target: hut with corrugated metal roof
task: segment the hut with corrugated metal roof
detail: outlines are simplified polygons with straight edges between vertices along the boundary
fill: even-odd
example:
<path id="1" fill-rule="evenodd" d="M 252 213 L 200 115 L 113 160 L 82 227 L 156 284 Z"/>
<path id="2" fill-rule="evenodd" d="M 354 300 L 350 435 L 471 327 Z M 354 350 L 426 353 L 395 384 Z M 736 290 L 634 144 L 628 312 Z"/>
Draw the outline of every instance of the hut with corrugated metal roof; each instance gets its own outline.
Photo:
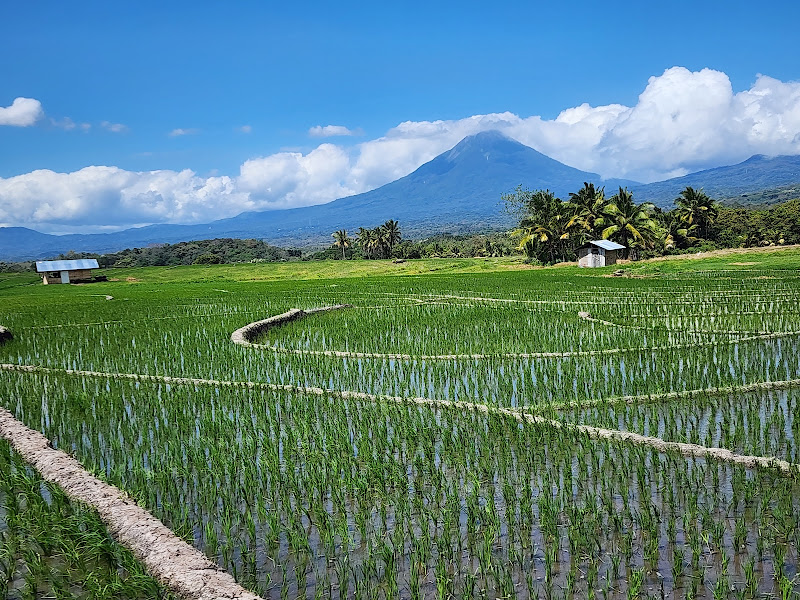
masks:
<path id="1" fill-rule="evenodd" d="M 620 256 L 620 251 L 625 249 L 625 246 L 608 240 L 594 240 L 586 243 L 578 249 L 578 265 L 581 267 L 586 267 L 590 268 L 607 266 L 615 264 Z"/>
<path id="2" fill-rule="evenodd" d="M 94 279 L 94 270 L 99 269 L 99 265 L 96 259 L 74 259 L 70 260 L 36 261 L 36 270 L 42 277 L 43 284 L 65 284 L 90 281 Z"/>

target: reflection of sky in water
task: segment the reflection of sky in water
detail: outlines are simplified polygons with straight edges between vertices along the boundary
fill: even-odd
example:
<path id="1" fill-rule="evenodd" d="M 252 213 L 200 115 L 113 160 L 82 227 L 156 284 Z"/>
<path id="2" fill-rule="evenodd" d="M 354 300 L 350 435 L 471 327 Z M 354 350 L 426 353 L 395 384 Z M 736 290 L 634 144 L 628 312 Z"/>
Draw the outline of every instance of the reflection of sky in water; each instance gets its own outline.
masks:
<path id="1" fill-rule="evenodd" d="M 800 436 L 800 388 L 742 393 L 712 397 L 696 396 L 679 400 L 659 401 L 586 409 L 580 413 L 578 420 L 583 423 L 630 431 L 671 441 L 694 443 L 706 446 L 727 448 L 735 453 L 762 456 L 771 456 L 800 464 L 800 449 L 795 442 Z M 568 420 L 573 416 L 569 412 L 564 418 Z"/>

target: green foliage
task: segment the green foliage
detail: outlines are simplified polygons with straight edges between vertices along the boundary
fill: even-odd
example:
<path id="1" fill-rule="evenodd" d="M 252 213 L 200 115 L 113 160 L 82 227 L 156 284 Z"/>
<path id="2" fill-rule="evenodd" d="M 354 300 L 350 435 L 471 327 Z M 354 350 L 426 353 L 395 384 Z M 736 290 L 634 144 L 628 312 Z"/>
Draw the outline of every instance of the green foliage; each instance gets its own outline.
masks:
<path id="1" fill-rule="evenodd" d="M 20 273 L 28 271 L 35 270 L 35 263 L 27 262 L 8 262 L 0 261 L 0 273 Z"/>
<path id="2" fill-rule="evenodd" d="M 287 250 L 270 245 L 260 240 L 246 239 L 219 238 L 221 239 L 205 240 L 156 245 L 150 247 L 129 249 L 106 255 L 70 252 L 59 256 L 56 259 L 89 258 L 97 258 L 101 268 L 190 265 L 195 264 L 226 264 L 246 262 L 273 262 L 297 259 L 301 254 L 299 250 Z"/>
<path id="3" fill-rule="evenodd" d="M 214 253 L 208 252 L 198 256 L 194 260 L 192 264 L 199 265 L 219 264 L 222 262 L 220 257 Z"/>
<path id="4" fill-rule="evenodd" d="M 584 183 L 583 189 L 571 194 L 568 202 L 564 202 L 548 191 L 531 192 L 518 187 L 514 193 L 505 195 L 503 199 L 512 211 L 520 215 L 519 227 L 512 233 L 518 241 L 518 247 L 528 258 L 551 264 L 576 258 L 578 248 L 589 240 L 609 239 L 623 245 L 628 249 L 644 250 L 654 248 L 660 236 L 659 226 L 653 217 L 655 209 L 650 203 L 636 205 L 631 193 L 622 188 L 612 198 L 606 198 L 603 188 L 596 188 L 592 183 Z"/>
<path id="5" fill-rule="evenodd" d="M 360 249 L 363 257 L 368 259 L 385 258 L 391 257 L 393 248 L 401 239 L 401 235 L 399 224 L 394 220 L 389 220 L 384 225 L 374 228 L 368 228 L 360 227 L 357 233 L 356 244 Z"/>
<path id="6" fill-rule="evenodd" d="M 677 206 L 676 211 L 679 220 L 685 224 L 690 232 L 695 231 L 700 239 L 710 239 L 713 226 L 718 214 L 718 206 L 712 199 L 701 190 L 696 190 L 690 186 L 683 190 L 675 201 Z"/>
<path id="7" fill-rule="evenodd" d="M 350 247 L 351 243 L 346 230 L 338 230 L 331 235 L 335 238 L 334 246 L 341 249 L 342 255 L 342 259 L 346 259 L 346 249 Z"/>
<path id="8" fill-rule="evenodd" d="M 800 199 L 795 199 L 772 207 L 756 209 L 738 208 L 721 208 L 716 223 L 716 236 L 721 246 L 732 247 L 746 247 L 791 244 L 800 244 Z"/>
<path id="9" fill-rule="evenodd" d="M 571 194 L 568 202 L 563 202 L 548 191 L 530 191 L 520 188 L 503 198 L 509 208 L 519 219 L 519 225 L 513 233 L 518 243 L 518 248 L 526 257 L 546 263 L 574 260 L 577 248 L 591 239 L 608 239 L 624 245 L 634 258 L 649 257 L 685 251 L 709 250 L 719 248 L 776 245 L 800 243 L 800 200 L 794 200 L 764 209 L 724 208 L 701 191 L 687 186 L 676 200 L 676 208 L 665 213 L 648 203 L 636 204 L 631 193 L 622 187 L 612 198 L 606 198 L 604 190 L 586 182 L 579 191 Z"/>
<path id="10" fill-rule="evenodd" d="M 476 235 L 464 235 L 442 234 L 424 239 L 417 242 L 402 238 L 399 222 L 391 219 L 378 228 L 359 228 L 355 240 L 355 247 L 360 250 L 360 259 L 401 259 L 479 257 L 494 257 L 509 256 L 515 252 L 508 236 L 503 233 L 496 233 Z M 309 255 L 311 259 L 320 259 L 337 258 L 329 249 Z M 336 240 L 333 246 L 341 249 L 338 236 L 343 232 L 337 231 L 333 235 Z M 349 248 L 351 244 L 348 237 L 346 247 Z M 343 250 L 341 258 L 345 258 Z"/>

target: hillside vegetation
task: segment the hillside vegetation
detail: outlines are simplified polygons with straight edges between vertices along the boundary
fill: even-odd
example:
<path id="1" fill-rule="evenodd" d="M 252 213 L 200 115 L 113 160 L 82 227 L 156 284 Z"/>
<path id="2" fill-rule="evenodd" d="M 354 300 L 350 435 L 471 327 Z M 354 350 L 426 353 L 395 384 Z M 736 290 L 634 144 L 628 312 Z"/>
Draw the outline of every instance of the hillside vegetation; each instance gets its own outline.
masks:
<path id="1" fill-rule="evenodd" d="M 611 197 L 606 197 L 605 190 L 586 182 L 581 189 L 570 194 L 568 200 L 563 201 L 548 190 L 530 191 L 519 188 L 513 193 L 505 196 L 506 203 L 519 215 L 519 225 L 512 234 L 519 240 L 519 247 L 529 259 L 547 263 L 575 260 L 579 248 L 588 241 L 603 239 L 623 244 L 622 256 L 634 259 L 704 249 L 794 244 L 800 242 L 800 200 L 793 200 L 773 207 L 757 210 L 725 208 L 702 191 L 687 186 L 675 200 L 676 208 L 670 211 L 662 211 L 650 203 L 637 203 L 629 190 L 621 188 Z"/>

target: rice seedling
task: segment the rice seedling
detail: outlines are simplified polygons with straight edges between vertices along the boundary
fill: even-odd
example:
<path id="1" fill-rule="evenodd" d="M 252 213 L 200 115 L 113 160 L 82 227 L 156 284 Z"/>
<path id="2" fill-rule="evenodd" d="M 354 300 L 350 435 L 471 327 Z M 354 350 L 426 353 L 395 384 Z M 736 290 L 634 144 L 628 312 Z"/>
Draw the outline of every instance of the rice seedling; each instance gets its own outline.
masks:
<path id="1" fill-rule="evenodd" d="M 639 597 L 659 594 L 688 597 L 797 593 L 800 482 L 793 476 L 596 436 L 570 424 L 605 428 L 798 463 L 797 389 L 757 389 L 766 382 L 799 380 L 800 283 L 795 272 L 698 273 L 686 278 L 616 279 L 551 271 L 452 276 L 376 279 L 225 284 L 225 295 L 206 282 L 127 286 L 106 303 L 80 294 L 80 289 L 23 291 L 4 287 L 0 321 L 15 330 L 15 338 L 0 348 L 0 363 L 51 369 L 2 371 L 0 403 L 101 477 L 122 488 L 252 590 L 267 598 L 310 597 Z M 234 329 L 293 308 L 305 309 L 344 303 L 354 308 L 311 316 L 265 332 L 260 340 L 272 350 L 238 346 L 228 341 Z M 30 552 L 27 587 L 48 576 Z M 404 402 L 421 396 L 438 402 Z M 54 304 L 54 293 L 71 301 Z"/>
<path id="2" fill-rule="evenodd" d="M 145 572 L 134 556 L 111 539 L 99 517 L 92 510 L 70 501 L 58 487 L 45 482 L 21 460 L 5 441 L 0 441 L 0 502 L 3 508 L 0 514 L 0 589 L 4 598 L 125 598 L 136 599 L 173 597 Z"/>

